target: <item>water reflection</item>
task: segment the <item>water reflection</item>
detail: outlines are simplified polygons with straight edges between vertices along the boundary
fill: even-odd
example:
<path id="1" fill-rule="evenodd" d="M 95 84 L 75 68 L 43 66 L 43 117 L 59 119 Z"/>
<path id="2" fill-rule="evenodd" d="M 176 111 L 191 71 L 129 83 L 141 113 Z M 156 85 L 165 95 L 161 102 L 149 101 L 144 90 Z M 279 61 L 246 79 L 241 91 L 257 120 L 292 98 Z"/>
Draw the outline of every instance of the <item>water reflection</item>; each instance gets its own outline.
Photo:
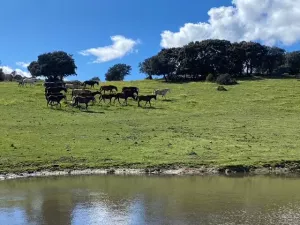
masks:
<path id="1" fill-rule="evenodd" d="M 70 224 L 74 225 L 107 224 L 135 225 L 152 224 L 170 224 L 174 225 L 185 224 L 224 224 L 228 225 L 239 224 L 255 224 L 259 225 L 268 224 L 300 224 L 300 195 L 299 191 L 300 179 L 296 178 L 274 177 L 247 177 L 239 178 L 217 177 L 144 177 L 126 176 L 122 177 L 114 176 L 75 176 L 69 177 L 35 178 L 30 179 L 6 181 L 0 182 L 0 224 L 30 224 L 65 225 Z"/>

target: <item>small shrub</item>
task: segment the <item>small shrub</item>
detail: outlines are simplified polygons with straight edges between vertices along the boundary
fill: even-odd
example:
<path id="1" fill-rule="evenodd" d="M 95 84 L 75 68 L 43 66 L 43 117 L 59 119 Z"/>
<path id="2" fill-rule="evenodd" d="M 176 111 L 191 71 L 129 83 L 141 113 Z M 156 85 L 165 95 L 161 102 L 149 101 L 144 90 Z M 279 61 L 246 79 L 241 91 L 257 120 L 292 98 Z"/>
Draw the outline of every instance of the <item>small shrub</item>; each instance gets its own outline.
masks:
<path id="1" fill-rule="evenodd" d="M 221 85 L 233 85 L 237 84 L 237 81 L 228 74 L 221 74 L 223 75 L 219 75 L 216 80 L 216 84 L 217 83 Z"/>
<path id="2" fill-rule="evenodd" d="M 218 86 L 217 89 L 219 91 L 227 91 L 227 89 L 223 86 Z"/>
<path id="3" fill-rule="evenodd" d="M 214 82 L 215 80 L 215 76 L 214 75 L 210 73 L 210 75 L 209 73 L 207 77 L 206 78 L 206 82 Z"/>
<path id="4" fill-rule="evenodd" d="M 187 155 L 192 156 L 198 156 L 198 154 L 194 151 L 189 151 L 187 154 Z"/>

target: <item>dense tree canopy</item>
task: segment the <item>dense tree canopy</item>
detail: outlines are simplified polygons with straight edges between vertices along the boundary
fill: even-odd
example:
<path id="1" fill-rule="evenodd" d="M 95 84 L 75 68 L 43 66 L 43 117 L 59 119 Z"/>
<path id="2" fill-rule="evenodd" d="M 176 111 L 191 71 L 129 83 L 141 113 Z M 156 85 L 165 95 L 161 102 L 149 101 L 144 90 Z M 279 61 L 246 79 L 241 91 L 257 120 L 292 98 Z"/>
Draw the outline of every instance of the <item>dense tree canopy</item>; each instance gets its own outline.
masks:
<path id="1" fill-rule="evenodd" d="M 232 43 L 226 40 L 210 39 L 199 42 L 192 42 L 180 48 L 176 48 L 162 49 L 158 54 L 146 59 L 139 64 L 140 72 L 147 74 L 151 78 L 155 75 L 164 77 L 166 81 L 195 80 L 204 80 L 208 74 L 215 77 L 221 74 L 228 74 L 235 77 L 251 75 L 257 73 L 264 75 L 270 75 L 288 68 L 290 72 L 294 74 L 300 72 L 300 51 L 296 52 L 286 53 L 284 49 L 262 45 L 260 43 L 243 41 L 238 43 Z"/>
<path id="2" fill-rule="evenodd" d="M 131 70 L 131 66 L 124 64 L 116 64 L 108 69 L 107 73 L 105 75 L 106 80 L 109 81 L 122 81 L 126 75 L 129 75 Z"/>
<path id="3" fill-rule="evenodd" d="M 300 51 L 295 51 L 293 52 L 287 53 L 286 58 L 286 64 L 288 68 L 289 66 L 290 71 L 288 71 L 292 74 L 294 74 L 299 73 L 300 69 Z"/>
<path id="4" fill-rule="evenodd" d="M 91 79 L 91 80 L 100 82 L 100 78 L 96 76 L 92 78 Z"/>
<path id="5" fill-rule="evenodd" d="M 66 52 L 60 51 L 55 51 L 51 53 L 46 53 L 38 56 L 38 60 L 36 61 L 31 62 L 28 68 L 32 76 L 36 77 L 39 76 L 44 76 L 48 78 L 49 79 L 57 79 L 57 78 L 61 79 L 68 76 L 73 75 L 77 75 L 76 72 L 77 66 L 76 68 L 75 62 L 71 55 L 67 54 Z"/>
<path id="6" fill-rule="evenodd" d="M 5 75 L 1 67 L 0 69 L 0 82 L 5 80 Z"/>

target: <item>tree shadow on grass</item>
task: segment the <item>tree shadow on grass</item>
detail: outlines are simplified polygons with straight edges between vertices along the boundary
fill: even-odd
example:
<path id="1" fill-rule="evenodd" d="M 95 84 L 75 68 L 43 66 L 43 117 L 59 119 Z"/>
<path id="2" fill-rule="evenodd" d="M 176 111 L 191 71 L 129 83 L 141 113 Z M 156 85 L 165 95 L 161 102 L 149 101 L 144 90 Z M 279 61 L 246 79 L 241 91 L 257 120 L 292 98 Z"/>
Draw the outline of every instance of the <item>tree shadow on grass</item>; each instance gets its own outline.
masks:
<path id="1" fill-rule="evenodd" d="M 88 110 L 81 110 L 80 112 L 94 114 L 105 114 L 105 112 L 94 111 Z"/>
<path id="2" fill-rule="evenodd" d="M 145 109 L 146 111 L 146 109 L 153 110 L 160 110 L 164 108 L 152 106 L 140 106 L 139 108 Z"/>
<path id="3" fill-rule="evenodd" d="M 49 109 L 54 110 L 63 111 L 63 109 L 59 107 L 48 107 Z"/>
<path id="4" fill-rule="evenodd" d="M 254 81 L 265 80 L 266 78 L 265 77 L 257 76 L 247 76 L 245 77 L 237 77 L 236 80 L 239 81 Z"/>
<path id="5" fill-rule="evenodd" d="M 269 79 L 281 80 L 292 79 L 297 79 L 297 75 L 252 75 L 254 76 L 237 77 L 236 79 L 239 81 L 257 81 Z"/>
<path id="6" fill-rule="evenodd" d="M 167 102 L 175 102 L 177 100 L 171 99 L 163 99 L 160 101 Z"/>

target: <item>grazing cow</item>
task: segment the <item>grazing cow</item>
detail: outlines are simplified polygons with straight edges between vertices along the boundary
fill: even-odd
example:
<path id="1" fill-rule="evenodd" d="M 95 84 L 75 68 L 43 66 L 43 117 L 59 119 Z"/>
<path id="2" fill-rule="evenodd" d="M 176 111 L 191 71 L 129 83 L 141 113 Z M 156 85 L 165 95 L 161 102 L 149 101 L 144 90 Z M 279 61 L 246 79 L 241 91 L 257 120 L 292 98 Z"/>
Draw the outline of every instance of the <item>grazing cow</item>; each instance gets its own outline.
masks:
<path id="1" fill-rule="evenodd" d="M 23 80 L 19 81 L 18 82 L 18 86 L 24 86 Z"/>
<path id="2" fill-rule="evenodd" d="M 94 97 L 99 94 L 100 96 L 101 94 L 101 92 L 97 91 L 95 92 L 86 92 L 80 93 L 76 96 L 83 97 L 92 97 L 90 96 Z M 97 99 L 93 100 L 93 103 L 97 102 L 96 101 L 96 100 Z"/>
<path id="3" fill-rule="evenodd" d="M 84 80 L 83 85 L 85 89 L 87 85 L 91 86 L 93 89 L 95 84 L 97 84 L 99 87 L 99 82 L 97 81 L 91 80 L 87 80 L 89 81 L 85 81 Z"/>
<path id="4" fill-rule="evenodd" d="M 79 81 L 66 81 L 66 86 L 67 84 L 71 85 L 70 84 L 75 86 L 73 87 L 79 87 L 80 89 L 83 85 L 84 84 Z"/>
<path id="5" fill-rule="evenodd" d="M 74 84 L 66 84 L 65 88 L 66 87 L 68 89 L 75 89 L 74 86 Z"/>
<path id="6" fill-rule="evenodd" d="M 72 97 L 77 96 L 79 96 L 83 93 L 87 94 L 91 94 L 92 92 L 90 90 L 80 89 L 73 89 L 72 92 Z"/>
<path id="7" fill-rule="evenodd" d="M 48 87 L 50 88 L 46 88 L 45 91 L 47 93 L 58 92 L 62 91 L 67 92 L 67 88 L 63 87 Z"/>
<path id="8" fill-rule="evenodd" d="M 122 92 L 126 91 L 130 91 L 135 92 L 138 94 L 139 92 L 139 88 L 135 87 L 123 87 L 122 90 Z"/>
<path id="9" fill-rule="evenodd" d="M 94 96 L 90 96 L 84 97 L 76 96 L 78 97 L 73 97 L 74 101 L 74 105 L 72 106 L 76 106 L 78 107 L 80 103 L 84 103 L 86 106 L 86 110 L 88 107 L 88 103 L 91 101 L 95 102 L 93 101 L 95 101 L 95 97 Z"/>
<path id="10" fill-rule="evenodd" d="M 65 95 L 59 92 L 52 92 L 50 93 L 45 93 L 45 97 L 47 101 L 49 97 L 50 96 L 61 96 Z"/>
<path id="11" fill-rule="evenodd" d="M 168 88 L 164 89 L 160 89 L 162 90 L 158 89 L 154 90 L 154 94 L 157 95 L 162 95 L 160 96 L 165 97 L 168 92 L 170 92 L 172 91 Z"/>
<path id="12" fill-rule="evenodd" d="M 80 96 L 85 96 L 83 95 L 88 96 L 94 96 L 94 97 L 99 94 L 100 96 L 101 94 L 101 92 L 97 91 L 89 93 L 84 93 L 84 94 Z"/>
<path id="13" fill-rule="evenodd" d="M 35 84 L 36 81 L 37 83 L 37 79 L 35 78 L 24 78 L 22 82 L 23 82 L 23 86 L 25 83 L 25 86 L 28 82 L 30 85 L 30 86 Z"/>
<path id="14" fill-rule="evenodd" d="M 64 95 L 51 95 L 47 97 L 47 108 L 49 104 L 52 106 L 53 106 L 53 103 L 56 102 L 58 106 L 58 104 L 59 104 L 61 108 L 61 103 L 60 103 L 62 99 L 65 99 L 66 101 L 66 96 Z"/>
<path id="15" fill-rule="evenodd" d="M 55 87 L 64 87 L 67 85 L 63 82 L 59 81 L 60 82 L 44 82 L 43 86 L 46 88 Z"/>
<path id="16" fill-rule="evenodd" d="M 117 91 L 118 91 L 117 87 L 112 85 L 108 85 L 104 86 L 101 86 L 100 88 L 100 92 L 104 91 L 104 95 L 106 91 L 110 91 L 111 94 L 114 90 Z"/>
<path id="17" fill-rule="evenodd" d="M 83 87 L 79 84 L 66 84 L 66 86 L 64 86 L 68 89 L 80 89 Z"/>
<path id="18" fill-rule="evenodd" d="M 126 106 L 127 104 L 127 99 L 130 98 L 134 98 L 132 99 L 137 100 L 137 93 L 132 91 L 126 91 L 126 90 L 122 93 L 117 93 L 115 96 L 114 102 L 115 102 L 116 98 L 121 105 L 120 100 L 120 98 L 125 100 Z"/>
<path id="19" fill-rule="evenodd" d="M 101 94 L 99 98 L 99 102 L 101 102 L 103 100 L 105 104 L 105 99 L 109 99 L 110 101 L 110 105 L 111 103 L 112 98 L 116 98 L 116 94 Z"/>
<path id="20" fill-rule="evenodd" d="M 152 98 L 156 100 L 156 98 L 157 100 L 156 95 L 147 95 L 143 96 L 138 96 L 137 100 L 138 98 L 138 105 L 140 108 L 140 102 L 142 101 L 146 101 L 145 105 L 145 107 L 148 102 L 149 102 L 151 108 L 151 100 Z"/>

